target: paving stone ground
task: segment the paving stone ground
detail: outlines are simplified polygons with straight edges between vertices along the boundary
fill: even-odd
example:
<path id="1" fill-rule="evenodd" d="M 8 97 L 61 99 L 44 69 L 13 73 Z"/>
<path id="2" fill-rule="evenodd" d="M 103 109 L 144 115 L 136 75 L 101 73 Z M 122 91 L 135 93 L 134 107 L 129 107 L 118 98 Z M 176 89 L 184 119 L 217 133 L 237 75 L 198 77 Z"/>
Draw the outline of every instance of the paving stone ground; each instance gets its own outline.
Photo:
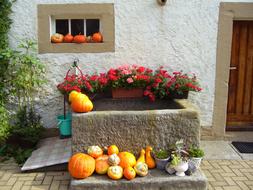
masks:
<path id="1" fill-rule="evenodd" d="M 253 160 L 203 160 L 201 167 L 205 174 L 208 179 L 208 190 L 253 190 Z"/>
<path id="2" fill-rule="evenodd" d="M 70 177 L 67 171 L 57 172 L 37 172 L 21 173 L 20 169 L 13 159 L 0 163 L 0 190 L 65 190 L 69 189 Z M 208 179 L 209 185 L 208 190 L 253 190 L 253 160 L 203 160 L 201 167 Z"/>
<path id="3" fill-rule="evenodd" d="M 47 172 L 33 172 L 21 173 L 20 167 L 17 165 L 13 159 L 9 159 L 11 160 L 5 161 L 0 163 L 0 190 L 67 190 L 69 189 L 70 179 L 69 173 L 67 171 Z"/>

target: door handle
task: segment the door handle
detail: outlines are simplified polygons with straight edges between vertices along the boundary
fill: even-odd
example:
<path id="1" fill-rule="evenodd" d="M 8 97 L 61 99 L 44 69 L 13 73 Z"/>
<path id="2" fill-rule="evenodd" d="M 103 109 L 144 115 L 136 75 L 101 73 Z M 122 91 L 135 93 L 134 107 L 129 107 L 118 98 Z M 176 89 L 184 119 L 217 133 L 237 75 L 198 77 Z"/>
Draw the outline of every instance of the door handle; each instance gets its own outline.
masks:
<path id="1" fill-rule="evenodd" d="M 237 67 L 230 67 L 230 70 L 237 70 Z"/>

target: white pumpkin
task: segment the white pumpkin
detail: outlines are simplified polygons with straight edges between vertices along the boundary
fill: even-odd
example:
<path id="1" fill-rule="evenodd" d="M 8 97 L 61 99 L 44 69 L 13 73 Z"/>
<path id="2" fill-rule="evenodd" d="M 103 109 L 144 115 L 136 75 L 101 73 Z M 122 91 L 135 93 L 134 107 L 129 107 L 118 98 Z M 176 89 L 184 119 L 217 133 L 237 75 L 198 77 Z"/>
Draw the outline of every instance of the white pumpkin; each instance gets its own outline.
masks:
<path id="1" fill-rule="evenodd" d="M 120 159 L 118 155 L 117 154 L 113 154 L 109 156 L 108 161 L 109 165 L 113 166 L 117 166 L 120 162 Z"/>

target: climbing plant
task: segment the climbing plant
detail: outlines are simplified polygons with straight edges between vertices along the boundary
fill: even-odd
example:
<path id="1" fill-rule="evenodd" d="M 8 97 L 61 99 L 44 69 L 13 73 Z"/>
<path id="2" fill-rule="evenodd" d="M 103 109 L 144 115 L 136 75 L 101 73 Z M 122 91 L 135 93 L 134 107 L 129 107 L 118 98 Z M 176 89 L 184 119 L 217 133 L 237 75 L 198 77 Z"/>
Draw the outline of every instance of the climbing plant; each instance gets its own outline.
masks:
<path id="1" fill-rule="evenodd" d="M 8 51 L 9 47 L 8 38 L 8 33 L 10 29 L 12 21 L 10 20 L 11 9 L 13 1 L 9 0 L 0 0 L 0 119 L 0 124 L 1 128 L 0 131 L 0 145 L 6 140 L 9 134 L 10 127 L 9 124 L 9 115 L 7 110 L 5 104 L 7 100 L 7 96 L 8 92 L 5 87 L 6 87 L 6 79 L 9 62 L 8 58 L 6 56 L 2 56 L 3 53 L 7 53 L 5 52 Z"/>
<path id="2" fill-rule="evenodd" d="M 14 2 L 10 0 L 0 0 L 0 74 L 1 72 L 0 79 L 0 102 L 3 103 L 3 101 L 6 101 L 6 93 L 8 93 L 4 90 L 5 86 L 6 73 L 8 66 L 8 62 L 9 64 L 8 58 L 1 56 L 2 53 L 7 51 L 9 47 L 8 38 L 8 33 L 10 29 L 12 21 L 10 18 L 12 3 Z"/>

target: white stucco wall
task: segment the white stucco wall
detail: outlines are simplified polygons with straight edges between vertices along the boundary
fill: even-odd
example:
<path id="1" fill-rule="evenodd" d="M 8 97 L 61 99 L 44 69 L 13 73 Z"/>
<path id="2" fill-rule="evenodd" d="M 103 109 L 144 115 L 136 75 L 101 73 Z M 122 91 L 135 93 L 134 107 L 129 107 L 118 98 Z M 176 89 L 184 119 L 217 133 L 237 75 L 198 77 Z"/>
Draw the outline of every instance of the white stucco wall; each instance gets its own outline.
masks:
<path id="1" fill-rule="evenodd" d="M 200 80 L 203 90 L 201 93 L 191 93 L 190 100 L 196 103 L 201 108 L 201 125 L 209 128 L 212 124 L 212 120 L 215 84 L 216 46 L 217 42 L 217 34 L 219 7 L 220 0 L 169 0 L 166 6 L 162 7 L 157 4 L 155 0 L 49 0 L 17 0 L 13 7 L 13 22 L 10 34 L 10 40 L 11 46 L 15 47 L 17 39 L 28 38 L 37 39 L 37 4 L 52 3 L 115 3 L 115 25 L 116 41 L 114 53 L 103 53 L 91 54 L 87 53 L 79 54 L 43 54 L 39 55 L 40 59 L 46 64 L 47 70 L 47 77 L 49 81 L 44 90 L 44 95 L 41 99 L 38 107 L 43 118 L 44 123 L 46 127 L 53 127 L 56 123 L 56 115 L 62 113 L 63 108 L 62 97 L 58 92 L 56 86 L 63 79 L 68 68 L 71 64 L 74 58 L 78 57 L 80 61 L 80 66 L 84 72 L 104 71 L 113 66 L 117 66 L 125 63 L 145 65 L 154 69 L 161 65 L 170 70 L 181 70 L 188 72 L 195 73 Z M 253 0 L 244 1 L 238 0 L 229 0 L 229 2 L 253 2 Z"/>

